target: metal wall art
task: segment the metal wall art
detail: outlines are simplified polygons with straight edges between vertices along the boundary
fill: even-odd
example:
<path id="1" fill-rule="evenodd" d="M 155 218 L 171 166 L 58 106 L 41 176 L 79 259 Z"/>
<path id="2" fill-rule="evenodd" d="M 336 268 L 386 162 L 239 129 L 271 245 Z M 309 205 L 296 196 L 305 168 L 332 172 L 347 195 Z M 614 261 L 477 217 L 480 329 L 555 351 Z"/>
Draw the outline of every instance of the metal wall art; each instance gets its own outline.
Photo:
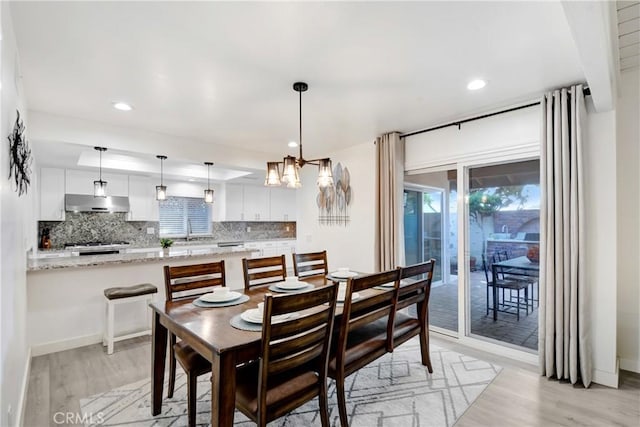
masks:
<path id="1" fill-rule="evenodd" d="M 350 184 L 350 174 L 348 169 L 337 162 L 333 170 L 333 180 L 334 184 L 320 189 L 316 199 L 319 212 L 318 220 L 321 225 L 341 225 L 346 226 L 349 222 L 349 208 L 353 199 L 353 193 Z"/>
<path id="2" fill-rule="evenodd" d="M 17 191 L 19 196 L 26 194 L 30 183 L 32 156 L 28 141 L 25 139 L 24 134 L 25 127 L 23 122 L 20 118 L 20 114 L 17 110 L 17 116 L 12 133 L 7 137 L 10 143 L 9 148 L 9 158 L 10 162 L 9 175 L 8 179 L 13 181 L 15 185 L 15 191 Z"/>

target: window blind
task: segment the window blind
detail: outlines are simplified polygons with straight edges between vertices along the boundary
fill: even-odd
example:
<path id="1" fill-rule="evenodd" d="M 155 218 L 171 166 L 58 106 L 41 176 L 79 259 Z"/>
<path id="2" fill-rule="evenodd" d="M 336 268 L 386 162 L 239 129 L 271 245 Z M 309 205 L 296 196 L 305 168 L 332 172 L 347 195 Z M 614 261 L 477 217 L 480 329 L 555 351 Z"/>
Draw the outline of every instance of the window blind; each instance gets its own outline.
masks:
<path id="1" fill-rule="evenodd" d="M 189 234 L 210 234 L 212 230 L 212 212 L 211 205 L 204 202 L 204 199 L 200 198 L 170 196 L 165 200 L 159 202 L 159 210 L 160 236 L 186 236 L 188 231 L 188 226 L 190 222 L 191 229 Z"/>

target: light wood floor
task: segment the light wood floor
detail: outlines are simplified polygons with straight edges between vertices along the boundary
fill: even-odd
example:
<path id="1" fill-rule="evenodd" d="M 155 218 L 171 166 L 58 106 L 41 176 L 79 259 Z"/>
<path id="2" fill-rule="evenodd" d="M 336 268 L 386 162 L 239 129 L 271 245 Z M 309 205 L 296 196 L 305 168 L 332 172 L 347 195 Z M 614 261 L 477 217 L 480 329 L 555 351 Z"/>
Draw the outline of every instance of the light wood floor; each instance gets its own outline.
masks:
<path id="1" fill-rule="evenodd" d="M 432 334 L 432 341 L 439 346 L 499 364 L 505 368 L 458 421 L 457 426 L 640 426 L 640 375 L 622 371 L 620 389 L 616 390 L 596 385 L 587 390 L 541 377 L 537 373 L 534 367 L 465 347 Z M 146 337 L 116 344 L 116 352 L 108 357 L 100 344 L 33 358 L 29 383 L 24 426 L 29 427 L 56 426 L 52 418 L 56 412 L 79 412 L 79 399 L 146 378 L 150 377 L 150 340 Z"/>

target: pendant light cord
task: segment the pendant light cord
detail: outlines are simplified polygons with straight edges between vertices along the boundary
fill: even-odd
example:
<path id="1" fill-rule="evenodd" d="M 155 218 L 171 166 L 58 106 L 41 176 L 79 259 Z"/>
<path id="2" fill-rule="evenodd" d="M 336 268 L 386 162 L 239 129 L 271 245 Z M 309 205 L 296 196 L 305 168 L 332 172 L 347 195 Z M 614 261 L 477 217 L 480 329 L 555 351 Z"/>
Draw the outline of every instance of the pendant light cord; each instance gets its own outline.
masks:
<path id="1" fill-rule="evenodd" d="M 302 91 L 300 91 L 299 94 L 299 154 L 300 160 L 303 160 L 302 149 Z"/>
<path id="2" fill-rule="evenodd" d="M 163 186 L 163 163 L 164 159 L 161 158 L 160 161 L 161 159 L 161 186 Z"/>
<path id="3" fill-rule="evenodd" d="M 101 164 L 102 150 L 100 150 L 99 153 L 99 181 L 102 182 L 101 168 Z"/>

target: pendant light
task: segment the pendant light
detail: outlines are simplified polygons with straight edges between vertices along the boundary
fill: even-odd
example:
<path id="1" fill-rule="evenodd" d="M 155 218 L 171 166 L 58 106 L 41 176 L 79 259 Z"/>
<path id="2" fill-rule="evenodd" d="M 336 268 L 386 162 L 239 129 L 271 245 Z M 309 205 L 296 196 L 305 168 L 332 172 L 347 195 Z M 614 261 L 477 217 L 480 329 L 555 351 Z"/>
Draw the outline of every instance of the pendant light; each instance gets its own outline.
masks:
<path id="1" fill-rule="evenodd" d="M 156 186 L 156 200 L 166 200 L 166 192 L 167 188 L 163 183 L 163 161 L 167 159 L 167 157 L 163 155 L 158 155 L 156 156 L 159 160 L 160 158 L 161 166 L 161 184 L 158 186 Z"/>
<path id="2" fill-rule="evenodd" d="M 204 163 L 207 167 L 207 189 L 204 190 L 204 199 L 205 203 L 213 203 L 214 189 L 213 191 L 210 187 L 210 167 L 214 164 L 211 162 L 204 162 Z"/>
<path id="3" fill-rule="evenodd" d="M 302 92 L 307 91 L 308 85 L 303 82 L 296 82 L 293 86 L 294 90 L 299 93 L 299 158 L 289 155 L 285 157 L 282 162 L 267 162 L 267 167 L 264 186 L 280 186 L 283 182 L 290 188 L 301 188 L 301 183 L 298 170 L 306 164 L 310 164 L 319 166 L 317 184 L 321 188 L 333 185 L 332 168 L 330 158 L 315 159 L 309 160 L 304 159 L 302 151 Z M 282 172 L 279 170 L 282 163 Z"/>
<path id="4" fill-rule="evenodd" d="M 101 165 L 102 153 L 108 149 L 105 147 L 97 147 L 97 146 L 93 148 L 99 152 L 99 180 L 94 181 L 94 197 L 106 197 L 106 190 L 107 182 L 102 180 L 102 174 Z"/>

